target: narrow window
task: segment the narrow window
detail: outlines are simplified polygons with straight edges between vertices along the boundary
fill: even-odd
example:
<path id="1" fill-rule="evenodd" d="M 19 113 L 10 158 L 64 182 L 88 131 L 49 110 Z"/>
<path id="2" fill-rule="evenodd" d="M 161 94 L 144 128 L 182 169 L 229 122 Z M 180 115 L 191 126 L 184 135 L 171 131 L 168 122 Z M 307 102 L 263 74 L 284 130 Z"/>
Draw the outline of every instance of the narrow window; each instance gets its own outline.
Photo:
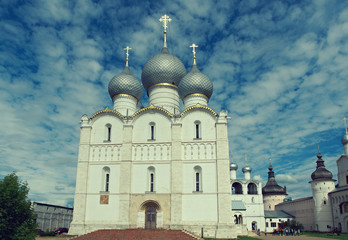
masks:
<path id="1" fill-rule="evenodd" d="M 109 172 L 108 174 L 107 172 L 106 177 L 105 184 L 106 182 L 105 187 L 105 191 L 108 192 L 109 190 Z"/>
<path id="2" fill-rule="evenodd" d="M 111 126 L 112 128 L 111 124 L 106 124 L 105 127 L 106 128 L 105 133 L 105 141 L 110 142 L 111 140 Z"/>
<path id="3" fill-rule="evenodd" d="M 199 172 L 196 172 L 196 190 L 197 192 L 200 191 L 200 182 L 199 179 L 200 178 L 199 174 L 200 176 Z"/>
<path id="4" fill-rule="evenodd" d="M 195 128 L 195 139 L 200 139 L 201 137 L 201 125 L 200 121 L 196 121 L 194 122 Z"/>
<path id="5" fill-rule="evenodd" d="M 155 140 L 156 129 L 155 128 L 155 124 L 156 123 L 152 122 L 149 124 L 150 128 L 150 132 L 149 136 L 150 134 L 149 138 L 150 136 L 149 140 Z"/>
<path id="6" fill-rule="evenodd" d="M 195 168 L 194 166 L 194 185 L 195 183 L 194 191 L 197 192 L 202 192 L 202 170 L 200 166 L 196 166 Z"/>
<path id="7" fill-rule="evenodd" d="M 156 178 L 155 173 L 155 168 L 153 166 L 149 166 L 147 170 L 148 170 L 148 184 L 147 189 L 146 191 L 150 193 L 154 193 L 155 191 L 155 182 Z"/>
<path id="8" fill-rule="evenodd" d="M 152 124 L 151 129 L 151 140 L 154 140 L 154 127 Z"/>
<path id="9" fill-rule="evenodd" d="M 154 175 L 152 172 L 150 175 L 150 192 L 154 192 Z"/>
<path id="10" fill-rule="evenodd" d="M 346 184 L 348 184 L 348 174 L 346 177 Z"/>
<path id="11" fill-rule="evenodd" d="M 101 191 L 109 192 L 110 186 L 110 168 L 108 167 L 104 167 L 102 170 L 102 182 Z"/>

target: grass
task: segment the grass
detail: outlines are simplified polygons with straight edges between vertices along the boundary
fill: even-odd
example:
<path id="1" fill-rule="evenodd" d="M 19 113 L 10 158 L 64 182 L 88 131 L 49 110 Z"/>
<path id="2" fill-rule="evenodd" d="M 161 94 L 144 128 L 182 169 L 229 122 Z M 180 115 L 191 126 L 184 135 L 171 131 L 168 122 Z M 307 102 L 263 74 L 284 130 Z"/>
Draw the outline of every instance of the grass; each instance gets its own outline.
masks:
<path id="1" fill-rule="evenodd" d="M 323 233 L 307 232 L 302 232 L 302 234 L 307 236 L 314 237 L 326 238 L 337 239 L 348 239 L 348 234 L 332 235 L 334 234 L 328 233 Z"/>
<path id="2" fill-rule="evenodd" d="M 246 236 L 238 236 L 237 239 L 228 239 L 231 240 L 258 240 L 260 239 Z M 204 238 L 204 240 L 216 240 L 213 238 Z"/>

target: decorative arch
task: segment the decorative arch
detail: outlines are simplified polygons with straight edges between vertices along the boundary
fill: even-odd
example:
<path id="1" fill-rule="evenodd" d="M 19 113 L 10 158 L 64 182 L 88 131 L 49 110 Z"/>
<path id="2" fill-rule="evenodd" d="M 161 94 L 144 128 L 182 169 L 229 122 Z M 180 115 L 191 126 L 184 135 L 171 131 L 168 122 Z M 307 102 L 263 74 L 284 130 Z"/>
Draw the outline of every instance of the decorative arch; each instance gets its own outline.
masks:
<path id="1" fill-rule="evenodd" d="M 146 200 L 148 201 L 144 201 L 140 206 L 140 209 L 138 209 L 144 211 L 146 208 L 147 207 L 151 206 L 156 208 L 156 210 L 160 211 L 162 210 L 160 205 L 157 201 L 153 200 Z"/>
<path id="2" fill-rule="evenodd" d="M 254 183 L 252 182 L 250 183 L 249 183 L 247 187 L 248 191 L 248 194 L 258 194 L 257 187 L 258 186 Z"/>
<path id="3" fill-rule="evenodd" d="M 103 166 L 102 173 L 102 185 L 101 187 L 102 191 L 107 192 L 109 192 L 110 188 L 109 190 L 110 184 L 109 186 L 110 182 L 110 168 L 106 166 L 104 168 Z"/>
<path id="4" fill-rule="evenodd" d="M 243 194 L 243 191 L 242 184 L 238 182 L 234 182 L 232 185 L 232 194 Z"/>
<path id="5" fill-rule="evenodd" d="M 149 166 L 147 170 L 148 172 L 148 191 L 151 192 L 155 192 L 155 186 L 156 174 L 155 167 L 151 166 L 150 167 Z"/>
<path id="6" fill-rule="evenodd" d="M 194 191 L 197 192 L 202 192 L 202 168 L 198 165 L 194 167 Z"/>

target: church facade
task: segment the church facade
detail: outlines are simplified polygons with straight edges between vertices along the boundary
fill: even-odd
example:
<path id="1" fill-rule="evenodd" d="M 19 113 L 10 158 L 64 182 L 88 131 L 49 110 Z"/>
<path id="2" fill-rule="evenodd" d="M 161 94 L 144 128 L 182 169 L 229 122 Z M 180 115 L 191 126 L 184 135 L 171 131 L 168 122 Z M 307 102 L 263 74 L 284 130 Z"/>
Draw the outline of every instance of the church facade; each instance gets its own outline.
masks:
<path id="1" fill-rule="evenodd" d="M 231 209 L 232 198 L 229 171 L 229 149 L 226 111 L 216 112 L 207 105 L 213 91 L 212 81 L 197 68 L 195 50 L 197 46 L 193 44 L 193 66 L 188 74 L 184 65 L 176 56 L 170 54 L 166 40 L 166 30 L 171 19 L 165 14 L 160 20 L 164 28 L 164 45 L 160 53 L 154 56 L 144 65 L 141 78 L 142 84 L 132 74 L 128 65 L 128 46 L 126 65 L 123 71 L 110 80 L 108 91 L 113 102 L 113 109 L 105 109 L 97 112 L 92 116 L 82 115 L 74 205 L 74 214 L 69 233 L 76 236 L 100 229 L 151 228 L 183 229 L 206 237 L 223 238 L 230 238 L 247 234 L 245 225 L 236 224 Z M 149 98 L 148 107 L 143 107 L 140 101 L 144 86 Z M 180 109 L 180 100 L 184 107 Z"/>

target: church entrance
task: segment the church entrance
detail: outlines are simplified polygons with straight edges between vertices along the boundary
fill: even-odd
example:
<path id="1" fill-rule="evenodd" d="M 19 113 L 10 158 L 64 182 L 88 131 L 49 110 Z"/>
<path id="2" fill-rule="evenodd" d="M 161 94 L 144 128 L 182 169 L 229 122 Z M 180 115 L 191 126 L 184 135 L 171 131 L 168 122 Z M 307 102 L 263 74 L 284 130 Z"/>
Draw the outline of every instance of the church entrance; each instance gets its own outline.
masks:
<path id="1" fill-rule="evenodd" d="M 155 207 L 151 206 L 147 206 L 145 212 L 145 229 L 156 229 L 157 212 Z"/>

